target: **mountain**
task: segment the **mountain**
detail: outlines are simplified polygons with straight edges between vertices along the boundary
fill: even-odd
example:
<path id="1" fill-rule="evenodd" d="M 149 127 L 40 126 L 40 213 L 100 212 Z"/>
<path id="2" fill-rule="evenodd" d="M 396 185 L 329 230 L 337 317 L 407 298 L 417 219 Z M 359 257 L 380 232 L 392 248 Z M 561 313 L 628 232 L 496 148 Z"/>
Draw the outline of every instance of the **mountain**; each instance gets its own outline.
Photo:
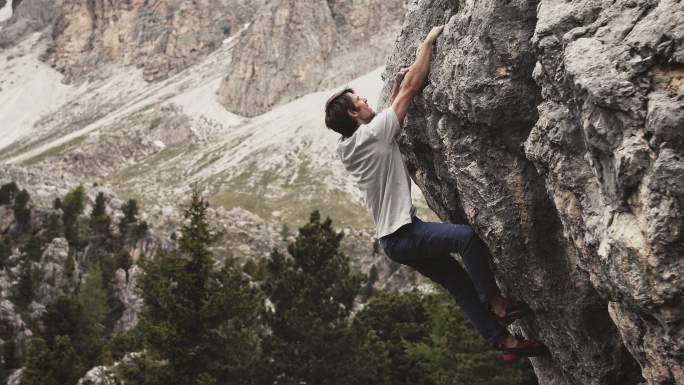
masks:
<path id="1" fill-rule="evenodd" d="M 137 197 L 143 202 L 174 202 L 187 194 L 192 183 L 200 183 L 213 203 L 227 208 L 242 207 L 270 220 L 273 215 L 278 223 L 292 224 L 303 221 L 313 209 L 320 208 L 344 225 L 366 228 L 372 225 L 357 191 L 337 160 L 334 151 L 338 136 L 323 126 L 323 105 L 331 90 L 310 94 L 252 119 L 247 119 L 227 112 L 214 99 L 221 80 L 221 69 L 229 64 L 235 39 L 228 41 L 204 60 L 163 82 L 151 84 L 143 80 L 140 69 L 124 66 L 116 76 L 80 86 L 65 86 L 52 70 L 37 59 L 34 48 L 44 43 L 36 36 L 11 49 L 0 53 L 0 60 L 13 56 L 0 78 L 0 85 L 7 95 L 0 112 L 10 124 L 3 127 L 4 149 L 0 159 L 6 163 L 26 165 L 50 178 L 110 185 L 120 193 Z M 376 101 L 381 88 L 380 69 L 349 83 Z M 33 131 L 8 145 L 24 129 L 33 123 Z"/>
<path id="2" fill-rule="evenodd" d="M 233 54 L 231 69 L 223 80 L 219 92 L 219 101 L 229 110 L 245 116 L 253 116 L 264 113 L 274 106 L 289 101 L 313 91 L 337 86 L 344 81 L 383 65 L 391 47 L 387 42 L 391 42 L 399 29 L 404 13 L 404 1 L 370 1 L 363 5 L 348 1 L 298 0 L 280 0 L 268 3 L 259 10 L 244 39 L 240 40 Z"/>
<path id="3" fill-rule="evenodd" d="M 221 42 L 251 20 L 253 13 L 265 2 L 261 0 L 243 0 L 197 1 L 171 0 L 151 2 L 140 0 L 123 2 L 64 0 L 53 29 L 54 44 L 48 49 L 46 61 L 65 75 L 67 81 L 78 81 L 99 71 L 105 63 L 119 63 L 143 68 L 143 75 L 146 81 L 159 81 L 195 63 L 220 46 Z"/>
<path id="4" fill-rule="evenodd" d="M 49 178 L 111 185 L 117 192 L 134 196 L 144 202 L 175 202 L 186 193 L 191 183 L 199 182 L 212 202 L 227 208 L 241 207 L 282 225 L 306 221 L 311 210 L 322 207 L 342 225 L 369 228 L 372 224 L 356 190 L 334 157 L 336 135 L 323 127 L 322 105 L 333 88 L 366 73 L 370 73 L 350 83 L 376 101 L 382 85 L 377 68 L 383 56 L 376 46 L 387 48 L 403 15 L 403 3 L 370 2 L 371 15 L 382 14 L 378 24 L 365 23 L 365 29 L 356 29 L 357 18 L 345 11 L 350 5 L 341 1 L 324 6 L 331 19 L 320 20 L 314 25 L 303 15 L 288 21 L 288 27 L 326 25 L 334 19 L 335 31 L 329 31 L 331 51 L 318 70 L 327 81 L 304 82 L 292 95 L 279 99 L 281 105 L 251 119 L 228 112 L 222 105 L 226 79 L 241 71 L 246 57 L 269 61 L 268 57 L 245 54 L 254 40 L 271 36 L 264 28 L 264 15 L 278 8 L 281 14 L 298 14 L 288 7 L 302 6 L 288 3 L 276 8 L 256 1 L 220 2 L 209 5 L 178 1 L 158 2 L 152 5 L 141 2 L 111 4 L 99 1 L 88 3 L 66 0 L 57 9 L 52 21 L 44 23 L 44 31 L 21 38 L 0 53 L 3 70 L 0 76 L 0 115 L 3 119 L 0 162 L 25 165 Z M 290 43 L 287 39 L 264 41 L 263 49 L 285 50 L 275 57 L 278 63 L 310 57 L 288 47 Z M 150 59 L 156 52 L 179 60 L 167 74 L 150 82 Z M 180 20 L 222 31 L 220 36 L 208 34 L 202 28 L 188 29 L 175 23 Z M 37 0 L 24 0 L 9 21 L 9 28 L 22 20 L 19 14 Z M 195 50 L 194 35 L 214 36 L 212 42 Z M 356 59 L 366 52 L 368 59 L 350 69 L 352 50 Z M 262 81 L 273 82 L 275 78 L 266 71 L 254 75 Z M 192 58 L 173 52 L 172 44 L 182 45 L 181 52 L 193 52 Z M 281 70 L 277 79 L 297 79 L 295 75 Z M 368 44 L 350 48 L 372 34 Z M 315 38 L 324 39 L 326 34 L 318 32 Z M 176 43 L 169 42 L 169 36 L 176 36 Z M 53 68 L 66 74 L 62 78 Z M 117 43 L 111 37 L 118 34 Z"/>

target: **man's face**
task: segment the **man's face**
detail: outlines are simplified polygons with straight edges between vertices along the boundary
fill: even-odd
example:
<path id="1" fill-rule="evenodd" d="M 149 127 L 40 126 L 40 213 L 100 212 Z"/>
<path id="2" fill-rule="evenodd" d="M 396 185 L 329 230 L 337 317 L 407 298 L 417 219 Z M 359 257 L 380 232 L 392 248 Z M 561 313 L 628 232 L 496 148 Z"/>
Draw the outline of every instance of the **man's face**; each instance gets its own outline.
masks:
<path id="1" fill-rule="evenodd" d="M 357 111 L 348 111 L 349 115 L 354 119 L 361 124 L 365 124 L 371 121 L 375 115 L 374 111 L 368 104 L 366 99 L 357 94 L 353 93 L 346 93 L 350 96 Z"/>

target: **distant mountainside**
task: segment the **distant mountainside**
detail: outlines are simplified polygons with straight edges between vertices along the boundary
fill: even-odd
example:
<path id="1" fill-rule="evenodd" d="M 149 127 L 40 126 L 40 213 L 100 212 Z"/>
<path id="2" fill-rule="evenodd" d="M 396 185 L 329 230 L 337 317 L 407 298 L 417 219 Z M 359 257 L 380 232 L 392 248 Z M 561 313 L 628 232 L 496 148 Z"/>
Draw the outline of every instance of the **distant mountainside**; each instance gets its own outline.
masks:
<path id="1" fill-rule="evenodd" d="M 0 116 L 3 120 L 0 162 L 20 164 L 46 176 L 62 180 L 97 182 L 137 197 L 144 202 L 174 202 L 187 191 L 190 183 L 199 182 L 216 204 L 226 207 L 242 207 L 277 223 L 293 223 L 307 219 L 309 212 L 317 207 L 327 211 L 343 226 L 370 228 L 372 224 L 351 181 L 335 161 L 334 148 L 337 136 L 323 126 L 322 105 L 330 91 L 314 92 L 252 119 L 227 112 L 217 101 L 225 96 L 225 82 L 235 70 L 243 67 L 251 42 L 265 38 L 262 19 L 269 10 L 290 14 L 304 5 L 286 4 L 260 8 L 260 1 L 220 2 L 209 5 L 176 1 L 119 3 L 64 1 L 43 25 L 42 32 L 17 38 L 14 44 L 0 52 Z M 338 79 L 338 87 L 354 76 L 371 71 L 383 56 L 376 46 L 388 47 L 403 15 L 403 3 L 371 3 L 369 10 L 382 16 L 377 24 L 363 22 L 364 30 L 352 26 L 359 22 L 344 11 L 349 6 L 337 1 L 327 13 L 335 21 L 326 62 L 315 65 L 319 79 L 290 89 L 293 94 L 279 98 L 280 103 Z M 382 85 L 378 69 L 351 83 L 376 101 Z M 150 78 L 151 55 L 173 57 L 179 60 L 161 77 Z M 39 5 L 35 0 L 23 0 L 6 26 L 10 29 L 27 17 L 26 9 Z M 268 70 L 255 75 L 254 83 L 293 79 L 297 76 L 282 70 L 275 78 Z M 358 46 L 353 55 L 369 54 L 363 64 L 349 60 L 350 45 L 373 35 L 367 44 Z M 222 30 L 210 43 L 197 45 L 192 36 L 203 35 L 205 28 Z M 272 60 L 281 63 L 304 54 L 288 48 Z M 288 40 L 274 35 L 264 46 L 276 50 Z M 307 23 L 308 19 L 297 16 L 282 33 Z M 272 105 L 270 95 L 264 94 L 264 106 Z M 67 74 L 62 78 L 50 66 Z M 258 60 L 269 60 L 257 54 L 251 55 Z M 175 21 L 189 23 L 186 29 Z M 71 86 L 62 82 L 79 80 Z M 326 38 L 320 31 L 314 38 Z M 250 28 L 251 17 L 258 18 Z"/>
<path id="2" fill-rule="evenodd" d="M 372 224 L 356 190 L 336 158 L 334 151 L 337 135 L 324 127 L 322 106 L 330 91 L 313 93 L 250 120 L 227 112 L 215 101 L 215 94 L 221 80 L 221 69 L 229 64 L 233 41 L 229 40 L 204 60 L 163 82 L 150 84 L 143 80 L 139 69 L 124 66 L 117 75 L 81 86 L 65 86 L 49 67 L 38 61 L 34 51 L 44 43 L 36 36 L 0 54 L 0 61 L 8 63 L 0 78 L 5 98 L 0 113 L 10 124 L 3 127 L 3 138 L 13 138 L 33 122 L 33 132 L 10 144 L 6 139 L 0 161 L 26 166 L 48 179 L 91 182 L 108 185 L 123 193 L 138 197 L 143 202 L 176 202 L 179 197 L 186 194 L 191 183 L 200 183 L 215 204 L 229 208 L 242 207 L 277 223 L 296 223 L 305 220 L 313 209 L 319 208 L 345 226 L 369 228 Z M 372 100 L 377 100 L 382 83 L 377 70 L 349 83 Z"/>
<path id="3" fill-rule="evenodd" d="M 148 81 L 162 80 L 198 61 L 220 46 L 221 42 L 252 20 L 255 11 L 265 2 L 261 0 L 202 0 L 196 1 L 174 0 L 154 1 L 136 0 L 124 2 L 64 0 L 53 27 L 54 43 L 47 52 L 47 62 L 66 75 L 67 81 L 78 81 L 98 70 L 106 63 L 119 63 L 143 68 L 143 77 Z"/>
<path id="4" fill-rule="evenodd" d="M 222 82 L 218 100 L 229 110 L 245 116 L 255 116 L 269 110 L 272 106 L 284 103 L 316 90 L 333 87 L 383 65 L 390 51 L 391 43 L 398 32 L 405 12 L 404 0 L 377 1 L 373 0 L 360 5 L 353 1 L 297 0 L 281 0 L 268 3 L 258 11 L 253 22 L 234 50 L 231 67 Z"/>

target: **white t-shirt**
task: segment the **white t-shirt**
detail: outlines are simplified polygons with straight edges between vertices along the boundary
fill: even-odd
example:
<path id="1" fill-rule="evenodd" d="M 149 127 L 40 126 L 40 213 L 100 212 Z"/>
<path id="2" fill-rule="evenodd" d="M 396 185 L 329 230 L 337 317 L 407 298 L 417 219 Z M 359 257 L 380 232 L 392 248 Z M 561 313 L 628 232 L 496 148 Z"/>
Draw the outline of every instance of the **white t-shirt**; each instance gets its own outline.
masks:
<path id="1" fill-rule="evenodd" d="M 337 153 L 346 169 L 353 177 L 357 186 L 364 194 L 366 205 L 373 216 L 376 227 L 376 236 L 379 238 L 392 233 L 405 224 L 411 223 L 411 219 L 415 214 L 416 208 L 412 205 L 411 192 L 411 180 L 395 139 L 401 130 L 400 124 L 394 111 L 390 107 L 377 114 L 371 122 L 365 125 L 361 125 L 351 137 L 347 138 L 342 137 L 338 140 Z"/>

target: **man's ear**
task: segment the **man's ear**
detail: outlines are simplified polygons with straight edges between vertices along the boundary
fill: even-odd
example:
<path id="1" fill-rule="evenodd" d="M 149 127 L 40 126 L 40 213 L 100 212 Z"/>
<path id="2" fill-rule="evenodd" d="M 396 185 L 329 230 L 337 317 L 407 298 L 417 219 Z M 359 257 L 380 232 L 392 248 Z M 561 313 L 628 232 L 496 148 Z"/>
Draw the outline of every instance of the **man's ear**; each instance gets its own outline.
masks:
<path id="1" fill-rule="evenodd" d="M 354 110 L 349 109 L 348 108 L 347 113 L 353 120 L 355 120 L 357 119 L 359 114 L 358 111 L 354 111 Z"/>

